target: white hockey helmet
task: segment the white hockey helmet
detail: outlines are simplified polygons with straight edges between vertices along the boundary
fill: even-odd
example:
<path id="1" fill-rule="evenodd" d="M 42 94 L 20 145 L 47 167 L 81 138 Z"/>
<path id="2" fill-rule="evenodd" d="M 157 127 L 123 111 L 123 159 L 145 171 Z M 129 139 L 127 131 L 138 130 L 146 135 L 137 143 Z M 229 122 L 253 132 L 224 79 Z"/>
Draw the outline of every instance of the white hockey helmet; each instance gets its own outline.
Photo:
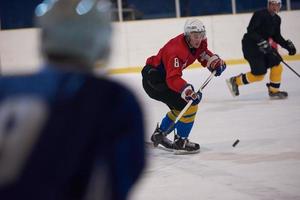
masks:
<path id="1" fill-rule="evenodd" d="M 274 3 L 281 4 L 283 2 L 280 0 L 268 0 L 268 3 Z"/>
<path id="2" fill-rule="evenodd" d="M 192 32 L 199 32 L 204 34 L 204 38 L 206 33 L 206 32 L 204 24 L 199 20 L 197 19 L 187 19 L 184 26 L 184 35 L 187 36 Z"/>
<path id="3" fill-rule="evenodd" d="M 282 5 L 282 1 L 280 0 L 268 0 L 268 7 L 270 3 L 280 4 L 280 9 Z"/>
<path id="4" fill-rule="evenodd" d="M 270 4 L 270 3 L 277 4 L 279 4 L 279 10 L 275 11 L 275 13 L 279 12 L 280 9 L 282 5 L 282 1 L 280 0 L 268 0 L 268 5 L 267 6 L 269 10 L 270 6 L 269 8 Z"/>
<path id="5" fill-rule="evenodd" d="M 65 56 L 69 58 L 73 58 L 80 61 L 80 62 L 89 66 L 94 66 L 98 60 L 105 62 L 109 54 L 110 47 L 110 43 L 112 32 L 110 20 L 110 5 L 107 1 L 101 0 L 44 0 L 44 2 L 38 5 L 35 11 L 37 25 L 41 27 L 42 31 L 41 48 L 43 54 L 47 57 L 50 55 L 54 55 Z"/>

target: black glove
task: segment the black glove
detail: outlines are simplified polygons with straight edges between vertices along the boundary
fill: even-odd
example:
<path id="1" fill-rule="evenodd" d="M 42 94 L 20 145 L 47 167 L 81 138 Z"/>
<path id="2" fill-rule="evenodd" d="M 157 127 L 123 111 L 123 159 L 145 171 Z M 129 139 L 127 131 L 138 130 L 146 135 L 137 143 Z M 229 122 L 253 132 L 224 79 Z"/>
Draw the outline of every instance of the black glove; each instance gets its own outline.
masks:
<path id="1" fill-rule="evenodd" d="M 286 48 L 288 51 L 290 56 L 291 55 L 295 55 L 296 53 L 296 49 L 294 45 L 291 40 L 286 40 Z"/>
<path id="2" fill-rule="evenodd" d="M 258 43 L 257 44 L 258 47 L 260 51 L 264 54 L 272 53 L 273 51 L 272 47 L 270 45 L 266 40 L 263 40 Z"/>

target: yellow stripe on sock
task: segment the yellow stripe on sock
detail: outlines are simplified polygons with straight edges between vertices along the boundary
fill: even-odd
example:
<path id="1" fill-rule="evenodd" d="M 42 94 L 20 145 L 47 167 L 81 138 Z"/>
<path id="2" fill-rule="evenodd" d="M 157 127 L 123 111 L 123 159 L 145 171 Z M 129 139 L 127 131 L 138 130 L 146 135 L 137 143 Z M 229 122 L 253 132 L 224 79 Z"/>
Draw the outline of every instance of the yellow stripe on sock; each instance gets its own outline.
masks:
<path id="1" fill-rule="evenodd" d="M 184 123 L 189 123 L 194 122 L 198 108 L 198 105 L 192 105 L 186 112 L 186 113 L 178 120 Z"/>

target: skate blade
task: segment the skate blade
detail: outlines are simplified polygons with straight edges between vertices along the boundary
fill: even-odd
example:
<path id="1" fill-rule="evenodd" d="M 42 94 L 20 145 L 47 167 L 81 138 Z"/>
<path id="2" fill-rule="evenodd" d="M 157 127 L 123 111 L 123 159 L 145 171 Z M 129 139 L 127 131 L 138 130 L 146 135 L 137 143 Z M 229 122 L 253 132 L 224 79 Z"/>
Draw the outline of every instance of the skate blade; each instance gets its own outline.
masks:
<path id="1" fill-rule="evenodd" d="M 180 155 L 195 154 L 200 153 L 200 149 L 199 149 L 195 151 L 178 150 L 174 150 L 174 154 L 176 155 Z"/>
<path id="2" fill-rule="evenodd" d="M 226 79 L 226 85 L 227 85 L 230 92 L 233 97 L 237 97 L 237 96 L 233 91 L 232 84 L 231 86 L 230 79 Z"/>
<path id="3" fill-rule="evenodd" d="M 154 148 L 154 149 L 158 149 L 170 152 L 173 152 L 175 150 L 173 149 L 164 147 L 164 146 L 160 144 L 159 143 L 156 147 L 153 142 L 150 142 L 146 141 L 145 143 L 147 147 Z"/>
<path id="4" fill-rule="evenodd" d="M 172 152 L 174 151 L 174 149 L 168 148 L 160 144 L 156 147 L 155 148 L 161 149 L 165 151 Z"/>
<path id="5" fill-rule="evenodd" d="M 283 100 L 289 98 L 287 96 L 285 97 L 271 96 L 269 96 L 270 100 Z"/>

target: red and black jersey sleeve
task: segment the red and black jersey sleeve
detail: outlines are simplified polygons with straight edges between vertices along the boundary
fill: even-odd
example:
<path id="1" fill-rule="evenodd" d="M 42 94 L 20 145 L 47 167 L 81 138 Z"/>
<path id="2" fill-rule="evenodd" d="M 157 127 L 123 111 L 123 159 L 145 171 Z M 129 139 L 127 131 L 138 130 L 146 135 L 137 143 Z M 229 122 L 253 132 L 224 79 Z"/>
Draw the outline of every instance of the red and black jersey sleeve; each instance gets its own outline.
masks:
<path id="1" fill-rule="evenodd" d="M 200 48 L 201 50 L 199 56 L 197 60 L 200 62 L 203 67 L 207 67 L 208 60 L 211 59 L 209 58 L 215 54 L 211 52 L 207 47 L 207 39 L 206 39 L 202 41 L 201 44 Z"/>

